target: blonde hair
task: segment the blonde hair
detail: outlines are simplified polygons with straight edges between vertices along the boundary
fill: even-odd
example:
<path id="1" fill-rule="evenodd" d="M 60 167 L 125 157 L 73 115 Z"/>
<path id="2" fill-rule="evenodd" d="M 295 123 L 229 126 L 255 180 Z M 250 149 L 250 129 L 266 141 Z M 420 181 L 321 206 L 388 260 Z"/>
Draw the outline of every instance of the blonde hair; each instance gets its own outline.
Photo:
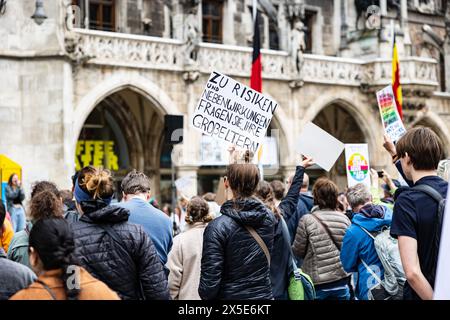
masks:
<path id="1" fill-rule="evenodd" d="M 83 169 L 81 173 L 80 172 L 79 183 L 80 187 L 90 195 L 94 199 L 101 199 L 108 198 L 112 196 L 114 192 L 114 188 L 113 179 L 110 171 L 102 168 L 97 168 L 90 166 Z"/>

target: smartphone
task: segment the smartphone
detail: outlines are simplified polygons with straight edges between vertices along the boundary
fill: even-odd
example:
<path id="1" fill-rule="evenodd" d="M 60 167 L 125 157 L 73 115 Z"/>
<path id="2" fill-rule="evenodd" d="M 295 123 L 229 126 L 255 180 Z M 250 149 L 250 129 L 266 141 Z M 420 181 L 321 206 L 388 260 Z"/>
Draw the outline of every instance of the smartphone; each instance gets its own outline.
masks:
<path id="1" fill-rule="evenodd" d="M 384 174 L 383 171 L 377 171 L 378 175 L 379 178 L 383 178 Z"/>

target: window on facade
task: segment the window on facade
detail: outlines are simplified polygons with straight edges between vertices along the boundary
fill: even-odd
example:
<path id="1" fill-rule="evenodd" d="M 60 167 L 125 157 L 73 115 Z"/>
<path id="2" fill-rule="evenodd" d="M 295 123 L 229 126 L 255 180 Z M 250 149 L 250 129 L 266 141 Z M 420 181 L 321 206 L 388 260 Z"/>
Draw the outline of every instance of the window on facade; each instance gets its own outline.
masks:
<path id="1" fill-rule="evenodd" d="M 270 22 L 269 23 L 269 48 L 273 50 L 279 50 L 279 40 L 277 26 L 276 27 L 275 22 L 272 21 Z"/>
<path id="2" fill-rule="evenodd" d="M 88 17 L 89 23 L 89 29 L 97 30 L 110 31 L 115 31 L 115 0 L 74 0 L 72 4 L 79 6 L 83 15 Z M 87 27 L 83 23 L 83 27 Z"/>
<path id="3" fill-rule="evenodd" d="M 202 10 L 203 40 L 204 42 L 221 43 L 222 41 L 222 33 L 223 11 L 223 5 L 222 1 L 218 0 L 202 0 Z"/>
<path id="4" fill-rule="evenodd" d="M 311 11 L 305 11 L 305 18 L 304 23 L 306 28 L 305 35 L 305 42 L 306 46 L 305 53 L 312 53 L 313 47 L 313 39 L 312 35 L 313 27 L 315 19 L 315 12 Z"/>

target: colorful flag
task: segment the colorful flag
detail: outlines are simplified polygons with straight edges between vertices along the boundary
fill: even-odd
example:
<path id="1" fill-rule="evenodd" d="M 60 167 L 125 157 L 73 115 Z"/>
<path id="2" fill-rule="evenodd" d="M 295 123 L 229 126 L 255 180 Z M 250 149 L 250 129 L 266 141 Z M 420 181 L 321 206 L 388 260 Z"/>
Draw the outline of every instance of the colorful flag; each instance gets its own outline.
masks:
<path id="1" fill-rule="evenodd" d="M 402 90 L 400 80 L 400 64 L 398 56 L 398 52 L 396 42 L 395 36 L 395 32 L 394 31 L 393 40 L 393 46 L 392 69 L 392 86 L 394 94 L 397 107 L 398 113 L 401 119 L 403 119 L 402 106 Z"/>

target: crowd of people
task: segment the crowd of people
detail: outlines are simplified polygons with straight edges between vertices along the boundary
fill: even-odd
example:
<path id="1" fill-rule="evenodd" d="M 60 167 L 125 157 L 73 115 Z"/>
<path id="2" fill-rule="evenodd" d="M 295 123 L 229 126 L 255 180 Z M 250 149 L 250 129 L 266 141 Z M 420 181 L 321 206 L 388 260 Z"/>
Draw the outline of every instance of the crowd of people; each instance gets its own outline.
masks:
<path id="1" fill-rule="evenodd" d="M 11 175 L 6 190 L 6 206 L 0 201 L 0 299 L 23 300 L 87 300 L 91 299 L 164 300 L 292 299 L 289 288 L 297 267 L 307 274 L 314 285 L 314 298 L 318 300 L 432 299 L 435 281 L 442 221 L 442 202 L 446 198 L 449 175 L 449 162 L 444 160 L 444 149 L 438 137 L 428 128 L 415 128 L 410 130 L 394 145 L 386 136 L 384 146 L 402 178 L 396 181 L 385 171 L 371 170 L 371 187 L 359 183 L 341 192 L 332 180 L 320 177 L 309 192 L 309 177 L 304 171 L 315 162 L 309 157 L 301 157 L 294 175 L 283 181 L 263 181 L 257 166 L 251 163 L 251 153 L 234 150 L 224 178 L 227 200 L 219 207 L 213 193 L 182 199 L 176 209 L 164 204 L 162 211 L 151 196 L 150 180 L 144 173 L 133 170 L 121 181 L 122 201 L 114 201 L 114 180 L 109 170 L 88 166 L 76 173 L 72 180 L 72 190 L 61 190 L 51 181 L 40 181 L 33 183 L 26 215 L 23 203 L 26 195 L 16 174 Z"/>

